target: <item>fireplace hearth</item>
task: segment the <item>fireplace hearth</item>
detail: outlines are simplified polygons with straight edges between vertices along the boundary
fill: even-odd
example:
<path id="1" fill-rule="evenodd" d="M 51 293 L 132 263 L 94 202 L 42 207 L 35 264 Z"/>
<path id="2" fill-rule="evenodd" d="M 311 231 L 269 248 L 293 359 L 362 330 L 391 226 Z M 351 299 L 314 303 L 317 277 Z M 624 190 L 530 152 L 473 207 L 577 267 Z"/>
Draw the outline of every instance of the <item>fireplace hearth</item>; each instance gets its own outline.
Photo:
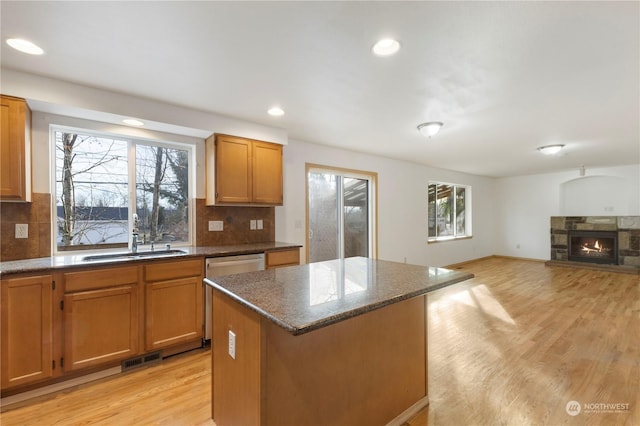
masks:
<path id="1" fill-rule="evenodd" d="M 592 263 L 618 265 L 617 232 L 597 231 L 569 231 L 568 236 L 568 260 L 575 261 Z"/>
<path id="2" fill-rule="evenodd" d="M 550 221 L 551 229 L 550 241 L 551 249 L 549 265 L 558 265 L 611 271 L 640 274 L 640 216 L 553 216 Z"/>

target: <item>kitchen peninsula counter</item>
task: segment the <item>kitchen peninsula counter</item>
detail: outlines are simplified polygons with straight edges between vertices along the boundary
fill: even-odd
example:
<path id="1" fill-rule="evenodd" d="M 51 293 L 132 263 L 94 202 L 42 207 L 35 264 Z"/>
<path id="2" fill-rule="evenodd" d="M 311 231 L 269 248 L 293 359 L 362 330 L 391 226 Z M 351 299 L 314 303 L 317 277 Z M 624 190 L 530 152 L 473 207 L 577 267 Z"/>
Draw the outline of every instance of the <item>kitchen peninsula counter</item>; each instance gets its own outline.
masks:
<path id="1" fill-rule="evenodd" d="M 212 373 L 212 417 L 219 426 L 238 424 L 284 425 L 291 424 L 384 424 L 415 412 L 427 404 L 427 293 L 473 277 L 463 272 L 357 257 L 215 278 L 204 282 L 214 288 L 213 304 Z"/>

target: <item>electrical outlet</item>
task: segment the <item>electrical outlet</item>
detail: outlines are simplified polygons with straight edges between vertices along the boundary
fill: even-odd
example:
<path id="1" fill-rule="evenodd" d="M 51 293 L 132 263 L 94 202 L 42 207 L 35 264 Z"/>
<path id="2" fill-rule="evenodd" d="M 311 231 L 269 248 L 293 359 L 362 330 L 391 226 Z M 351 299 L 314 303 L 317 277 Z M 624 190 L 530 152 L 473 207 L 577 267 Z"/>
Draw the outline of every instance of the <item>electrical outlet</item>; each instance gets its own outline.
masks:
<path id="1" fill-rule="evenodd" d="M 259 220 L 257 220 L 257 228 L 258 230 L 262 230 L 263 228 L 263 220 L 261 219 Z"/>
<path id="2" fill-rule="evenodd" d="M 217 221 L 209 221 L 208 224 L 208 230 L 211 231 L 223 231 L 223 221 L 215 220 Z"/>
<path id="3" fill-rule="evenodd" d="M 24 239 L 28 238 L 28 224 L 15 224 L 15 238 L 18 239 Z"/>
<path id="4" fill-rule="evenodd" d="M 256 230 L 257 226 L 256 220 L 250 220 L 250 230 Z"/>
<path id="5" fill-rule="evenodd" d="M 231 358 L 235 359 L 236 355 L 236 335 L 230 329 L 228 332 L 228 352 L 231 357 Z"/>

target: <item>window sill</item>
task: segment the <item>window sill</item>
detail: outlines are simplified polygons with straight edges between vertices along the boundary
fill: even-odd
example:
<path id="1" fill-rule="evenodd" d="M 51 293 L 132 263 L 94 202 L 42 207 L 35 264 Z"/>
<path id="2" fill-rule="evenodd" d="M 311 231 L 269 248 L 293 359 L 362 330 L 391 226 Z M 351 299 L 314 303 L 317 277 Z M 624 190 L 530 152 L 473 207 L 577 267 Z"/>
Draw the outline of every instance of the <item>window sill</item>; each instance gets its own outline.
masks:
<path id="1" fill-rule="evenodd" d="M 463 240 L 467 239 L 471 239 L 474 237 L 470 236 L 462 236 L 460 237 L 443 237 L 436 239 L 428 239 L 428 244 L 455 241 Z"/>

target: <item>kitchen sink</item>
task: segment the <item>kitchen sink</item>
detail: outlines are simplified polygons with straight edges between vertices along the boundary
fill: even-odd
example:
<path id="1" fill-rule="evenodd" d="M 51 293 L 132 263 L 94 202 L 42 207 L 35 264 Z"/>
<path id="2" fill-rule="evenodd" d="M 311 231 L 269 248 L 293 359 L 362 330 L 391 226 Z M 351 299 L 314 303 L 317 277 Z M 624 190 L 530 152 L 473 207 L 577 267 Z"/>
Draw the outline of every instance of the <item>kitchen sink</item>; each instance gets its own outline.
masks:
<path id="1" fill-rule="evenodd" d="M 158 257 L 161 256 L 186 254 L 186 252 L 182 250 L 176 249 L 170 249 L 168 250 L 159 250 L 139 252 L 115 253 L 105 254 L 91 255 L 83 257 L 83 261 L 107 260 L 114 259 L 142 258 Z"/>

